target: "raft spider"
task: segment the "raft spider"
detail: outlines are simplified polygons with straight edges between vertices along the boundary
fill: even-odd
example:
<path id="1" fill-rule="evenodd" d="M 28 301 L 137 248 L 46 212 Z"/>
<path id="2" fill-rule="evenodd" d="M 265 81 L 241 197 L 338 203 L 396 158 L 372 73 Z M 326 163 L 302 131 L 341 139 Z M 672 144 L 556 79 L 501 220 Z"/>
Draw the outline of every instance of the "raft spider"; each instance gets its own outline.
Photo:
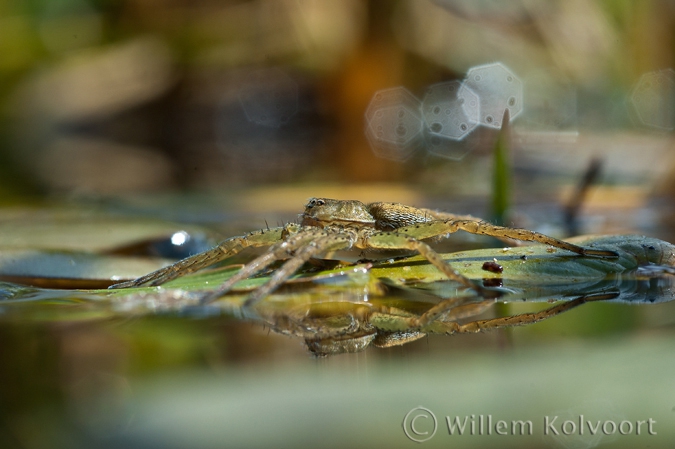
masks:
<path id="1" fill-rule="evenodd" d="M 613 258 L 619 257 L 614 251 L 585 248 L 529 230 L 504 227 L 491 224 L 470 216 L 457 215 L 392 203 L 379 202 L 367 204 L 354 200 L 339 200 L 324 198 L 311 198 L 300 216 L 300 224 L 293 223 L 280 227 L 252 232 L 243 236 L 229 238 L 210 249 L 133 280 L 113 285 L 109 288 L 137 287 L 144 285 L 156 286 L 214 264 L 238 253 L 245 248 L 269 246 L 269 250 L 249 263 L 215 290 L 205 293 L 201 299 L 202 304 L 210 303 L 227 293 L 239 281 L 252 276 L 279 260 L 287 260 L 272 276 L 268 282 L 250 294 L 244 305 L 251 307 L 287 280 L 309 259 L 328 252 L 353 248 L 364 250 L 410 250 L 419 253 L 449 278 L 474 291 L 482 298 L 494 298 L 500 295 L 499 291 L 487 289 L 473 282 L 458 272 L 427 244 L 423 240 L 446 235 L 460 230 L 499 238 L 538 242 L 572 252 L 582 256 Z"/>

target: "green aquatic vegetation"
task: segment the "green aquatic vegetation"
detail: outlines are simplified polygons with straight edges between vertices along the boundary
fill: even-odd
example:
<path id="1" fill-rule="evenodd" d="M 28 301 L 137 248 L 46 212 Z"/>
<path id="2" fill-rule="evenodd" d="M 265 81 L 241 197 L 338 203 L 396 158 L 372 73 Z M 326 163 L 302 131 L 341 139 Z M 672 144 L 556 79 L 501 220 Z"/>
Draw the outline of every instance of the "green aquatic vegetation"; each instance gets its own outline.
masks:
<path id="1" fill-rule="evenodd" d="M 504 112 L 502 120 L 502 126 L 494 146 L 493 152 L 492 201 L 492 212 L 493 220 L 496 224 L 503 225 L 507 223 L 508 210 L 510 206 L 511 176 L 510 164 L 509 160 L 510 154 L 510 113 L 508 107 Z"/>

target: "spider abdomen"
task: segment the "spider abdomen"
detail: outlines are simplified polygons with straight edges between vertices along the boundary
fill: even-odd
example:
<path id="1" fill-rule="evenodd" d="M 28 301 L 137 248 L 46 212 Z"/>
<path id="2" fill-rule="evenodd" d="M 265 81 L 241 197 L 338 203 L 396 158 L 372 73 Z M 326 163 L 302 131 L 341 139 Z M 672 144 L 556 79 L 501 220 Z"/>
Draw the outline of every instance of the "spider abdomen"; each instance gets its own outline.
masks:
<path id="1" fill-rule="evenodd" d="M 375 224 L 376 229 L 383 231 L 389 231 L 414 224 L 434 221 L 433 217 L 423 210 L 397 203 L 391 203 L 379 202 L 377 203 L 372 203 L 367 206 L 370 213 L 376 221 Z"/>

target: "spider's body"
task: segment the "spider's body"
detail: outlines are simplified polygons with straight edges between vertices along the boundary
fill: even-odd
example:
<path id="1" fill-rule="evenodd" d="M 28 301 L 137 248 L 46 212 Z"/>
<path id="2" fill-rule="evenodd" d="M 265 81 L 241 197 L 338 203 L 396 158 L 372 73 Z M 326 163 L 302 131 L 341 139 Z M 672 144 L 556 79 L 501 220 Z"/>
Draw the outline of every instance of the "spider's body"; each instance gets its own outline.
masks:
<path id="1" fill-rule="evenodd" d="M 113 288 L 132 287 L 144 285 L 159 285 L 177 277 L 188 274 L 223 260 L 250 246 L 270 246 L 268 251 L 249 263 L 217 289 L 203 296 L 203 303 L 210 302 L 225 294 L 239 281 L 254 275 L 279 260 L 288 259 L 274 274 L 268 282 L 250 295 L 245 305 L 253 305 L 289 278 L 308 260 L 328 252 L 353 248 L 364 250 L 409 250 L 417 252 L 426 258 L 449 278 L 473 290 L 483 298 L 495 298 L 500 293 L 475 284 L 455 270 L 422 240 L 446 235 L 461 230 L 472 233 L 488 235 L 507 240 L 535 241 L 585 256 L 614 258 L 618 255 L 611 251 L 585 248 L 532 231 L 496 226 L 470 216 L 463 216 L 416 208 L 396 203 L 373 203 L 367 204 L 354 200 L 338 200 L 323 198 L 311 198 L 306 205 L 299 224 L 289 224 L 282 227 L 250 233 L 244 236 L 231 238 L 206 251 L 187 258 L 135 280 L 114 285 Z"/>
<path id="2" fill-rule="evenodd" d="M 367 204 L 354 200 L 337 200 L 321 198 L 311 198 L 305 207 L 305 211 L 301 216 L 303 225 L 322 227 L 344 226 L 357 228 L 361 230 L 370 229 L 380 231 L 391 231 L 401 227 L 431 221 L 444 215 L 448 218 L 452 216 L 448 214 L 442 214 L 426 209 L 420 209 L 396 203 L 386 203 L 380 202 Z M 473 218 L 468 216 L 460 217 L 452 214 L 453 218 Z"/>

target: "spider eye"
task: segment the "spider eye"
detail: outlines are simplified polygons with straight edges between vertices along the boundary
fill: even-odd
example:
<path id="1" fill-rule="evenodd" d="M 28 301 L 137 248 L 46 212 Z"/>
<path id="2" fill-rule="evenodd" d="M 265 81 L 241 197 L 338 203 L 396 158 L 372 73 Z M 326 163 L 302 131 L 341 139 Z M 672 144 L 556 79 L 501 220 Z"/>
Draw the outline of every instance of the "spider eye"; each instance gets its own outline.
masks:
<path id="1" fill-rule="evenodd" d="M 312 208 L 316 206 L 321 206 L 325 205 L 325 201 L 321 199 L 313 198 L 311 198 L 305 207 L 308 208 Z"/>

